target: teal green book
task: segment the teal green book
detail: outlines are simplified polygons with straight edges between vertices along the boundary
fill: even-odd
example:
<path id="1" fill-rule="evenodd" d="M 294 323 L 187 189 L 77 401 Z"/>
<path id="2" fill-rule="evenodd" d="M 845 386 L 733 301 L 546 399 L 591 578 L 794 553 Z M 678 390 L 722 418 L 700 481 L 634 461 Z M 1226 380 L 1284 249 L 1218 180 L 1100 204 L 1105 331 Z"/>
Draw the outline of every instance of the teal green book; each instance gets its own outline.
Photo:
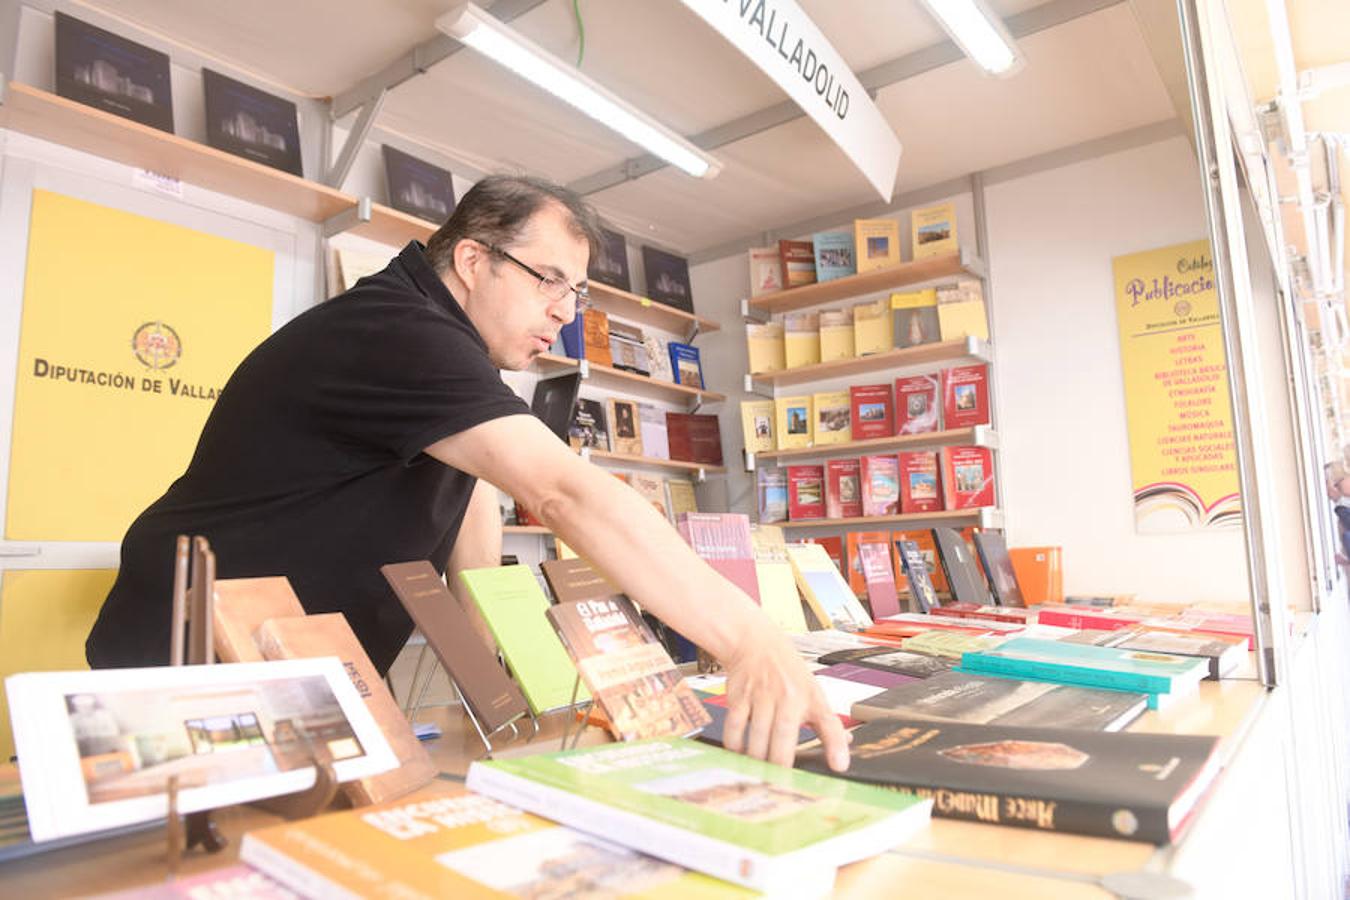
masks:
<path id="1" fill-rule="evenodd" d="M 549 602 L 531 569 L 524 565 L 464 570 L 460 576 L 489 628 L 531 709 L 536 715 L 567 706 L 573 702 L 573 689 L 577 682 L 577 670 L 546 617 Z M 583 684 L 578 686 L 575 701 L 579 703 L 591 697 Z"/>
<path id="2" fill-rule="evenodd" d="M 470 789 L 569 826 L 726 881 L 757 890 L 791 896 L 820 896 L 832 889 L 836 867 L 890 850 L 928 824 L 932 802 L 909 794 L 782 767 L 686 739 L 649 740 L 472 763 L 466 783 Z"/>
<path id="3" fill-rule="evenodd" d="M 1179 694 L 1191 692 L 1208 673 L 1208 662 L 1203 659 L 1150 652 L 1029 638 L 1011 638 L 993 649 L 962 654 L 960 671 L 1056 681 L 1073 685 L 1140 691 L 1152 694 Z M 1151 698 L 1150 705 L 1156 707 L 1157 699 Z"/>

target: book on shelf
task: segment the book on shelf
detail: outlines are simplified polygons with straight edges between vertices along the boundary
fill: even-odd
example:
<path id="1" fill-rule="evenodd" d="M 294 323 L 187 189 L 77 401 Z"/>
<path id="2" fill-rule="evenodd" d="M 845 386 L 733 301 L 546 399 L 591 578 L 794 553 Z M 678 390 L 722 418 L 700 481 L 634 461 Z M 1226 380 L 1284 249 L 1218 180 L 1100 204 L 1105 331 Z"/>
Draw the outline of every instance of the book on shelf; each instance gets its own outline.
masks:
<path id="1" fill-rule="evenodd" d="M 681 535 L 698 556 L 757 603 L 760 601 L 748 515 L 733 513 L 689 513 L 678 517 L 677 526 Z"/>
<path id="2" fill-rule="evenodd" d="M 207 142 L 211 147 L 284 171 L 303 178 L 297 106 L 292 102 L 204 67 L 201 69 Z M 391 190 L 390 201 L 396 209 L 426 218 L 440 213 L 439 218 L 432 218 L 436 225 L 442 224 L 454 208 L 453 187 L 447 209 L 444 205 L 441 187 L 449 181 L 450 173 L 408 157 L 412 164 L 409 174 L 419 190 L 413 193 L 413 198 L 423 203 L 405 203 L 409 199 L 407 191 L 397 197 Z M 390 165 L 387 153 L 393 149 L 385 145 L 387 171 Z"/>
<path id="3" fill-rule="evenodd" d="M 786 356 L 784 326 L 779 322 L 757 323 L 746 324 L 748 368 L 749 373 L 764 373 L 780 371 L 786 368 Z"/>
<path id="4" fill-rule="evenodd" d="M 629 481 L 630 486 L 662 516 L 673 524 L 675 520 L 673 515 L 667 504 L 665 480 L 660 477 L 638 472 L 632 472 Z"/>
<path id="5" fill-rule="evenodd" d="M 1009 548 L 1009 555 L 1016 577 L 1028 605 L 1045 604 L 1058 604 L 1064 602 L 1062 548 L 1055 546 Z"/>
<path id="6" fill-rule="evenodd" d="M 617 453 L 634 456 L 643 456 L 643 448 L 638 421 L 638 406 L 636 401 L 614 397 L 606 399 L 612 434 L 612 450 Z"/>
<path id="7" fill-rule="evenodd" d="M 568 432 L 568 443 L 573 449 L 591 448 L 603 450 L 609 450 L 608 430 L 603 402 L 595 399 L 579 398 L 576 402 Z"/>
<path id="8" fill-rule="evenodd" d="M 536 714 L 570 706 L 578 674 L 573 663 L 543 616 L 549 602 L 530 568 L 519 565 L 461 570 L 460 577 L 487 624 L 531 711 Z M 589 695 L 583 684 L 576 692 L 576 703 L 588 701 Z"/>
<path id="9" fill-rule="evenodd" d="M 787 472 L 782 469 L 772 469 L 764 467 L 756 467 L 757 520 L 761 523 L 766 524 L 787 521 L 789 509 L 789 493 Z"/>
<path id="10" fill-rule="evenodd" d="M 395 209 L 439 226 L 448 220 L 456 206 L 452 176 L 449 171 L 402 152 L 388 144 L 382 147 L 389 204 Z M 298 134 L 296 134 L 296 170 L 293 174 L 299 174 Z"/>
<path id="11" fill-rule="evenodd" d="M 650 376 L 650 365 L 643 330 L 637 326 L 611 319 L 609 323 L 609 345 L 613 368 L 644 376 Z"/>
<path id="12" fill-rule="evenodd" d="M 944 428 L 957 429 L 990 424 L 988 384 L 988 364 L 952 367 L 942 371 L 940 376 L 942 397 Z"/>
<path id="13" fill-rule="evenodd" d="M 266 660 L 283 660 L 336 656 L 383 734 L 396 758 L 396 766 L 386 772 L 349 781 L 341 788 L 354 805 L 366 805 L 388 801 L 424 786 L 434 778 L 438 770 L 341 612 L 314 615 L 273 618 L 263 623 L 257 634 L 259 647 Z"/>
<path id="14" fill-rule="evenodd" d="M 863 516 L 868 517 L 894 515 L 899 513 L 899 477 L 897 456 L 892 455 L 866 455 L 860 458 Z"/>
<path id="15" fill-rule="evenodd" d="M 857 441 L 890 437 L 895 433 L 892 387 L 889 383 L 872 385 L 856 385 L 849 388 L 852 440 Z"/>
<path id="16" fill-rule="evenodd" d="M 774 401 L 776 415 L 775 430 L 778 450 L 783 450 L 803 448 L 811 446 L 813 425 L 813 399 L 810 394 L 801 396 L 777 397 Z"/>
<path id="17" fill-rule="evenodd" d="M 849 232 L 821 232 L 813 235 L 812 242 L 817 282 L 824 282 L 852 275 L 857 271 L 854 258 L 855 246 L 853 235 Z"/>
<path id="18" fill-rule="evenodd" d="M 932 206 L 912 209 L 910 215 L 912 246 L 912 260 L 917 260 L 955 253 L 959 251 L 955 210 L 954 203 L 946 202 Z"/>
<path id="19" fill-rule="evenodd" d="M 665 410 L 651 403 L 638 402 L 639 435 L 644 455 L 650 459 L 670 459 L 669 441 Z"/>
<path id="20" fill-rule="evenodd" d="M 610 730 L 623 741 L 694 734 L 711 720 L 691 690 L 684 683 L 670 657 L 626 596 L 616 595 L 549 606 L 546 615 L 589 690 L 606 715 Z"/>
<path id="21" fill-rule="evenodd" d="M 793 521 L 823 518 L 825 514 L 825 470 L 823 465 L 795 465 L 786 467 L 788 494 L 788 520 Z"/>
<path id="22" fill-rule="evenodd" d="M 890 297 L 890 307 L 894 314 L 894 344 L 897 349 L 909 348 L 942 341 L 937 305 L 936 289 L 929 288 L 917 291 L 893 293 Z"/>
<path id="23" fill-rule="evenodd" d="M 1058 727 L 1110 732 L 1121 730 L 1146 710 L 1148 697 L 1145 693 L 1087 688 L 1043 682 L 989 677 L 948 670 L 921 681 L 887 690 L 855 705 L 849 715 L 861 721 L 890 718 L 960 722 L 1035 727 Z"/>
<path id="24" fill-rule="evenodd" d="M 571 321 L 563 325 L 559 332 L 565 355 L 570 358 L 578 360 L 586 358 L 585 318 L 584 311 L 578 311 Z"/>
<path id="25" fill-rule="evenodd" d="M 904 513 L 919 513 L 940 511 L 945 508 L 938 478 L 938 453 L 934 451 L 903 451 L 897 454 L 900 495 L 900 511 Z"/>
<path id="26" fill-rule="evenodd" d="M 668 346 L 675 383 L 703 390 L 704 382 L 699 350 L 692 345 L 671 341 Z"/>
<path id="27" fill-rule="evenodd" d="M 936 289 L 939 330 L 943 341 L 958 340 L 970 336 L 985 340 L 989 338 L 988 323 L 981 285 L 979 279 L 959 279 L 955 284 L 940 286 Z"/>
<path id="28" fill-rule="evenodd" d="M 1165 844 L 1177 838 L 1220 769 L 1215 751 L 1220 738 L 1213 736 L 1102 732 L 1085 730 L 886 718 L 864 724 L 853 733 L 849 778 L 935 797 L 934 815 L 972 821 Z M 799 757 L 799 765 L 814 771 L 825 771 L 823 756 L 816 750 Z"/>
<path id="29" fill-rule="evenodd" d="M 884 531 L 849 531 L 846 535 L 845 545 L 846 551 L 846 578 L 850 588 L 856 596 L 862 597 L 866 595 L 866 578 L 862 566 L 861 547 L 865 544 L 888 544 L 889 534 Z"/>
<path id="30" fill-rule="evenodd" d="M 854 348 L 856 356 L 860 357 L 891 351 L 894 346 L 892 319 L 889 302 L 885 297 L 877 300 L 855 304 L 852 308 L 854 332 Z"/>
<path id="31" fill-rule="evenodd" d="M 937 527 L 932 530 L 933 541 L 937 550 L 936 556 L 944 574 L 944 580 L 948 585 L 955 601 L 980 606 L 989 605 L 991 600 L 986 584 L 978 568 L 969 545 L 960 533 L 950 527 Z"/>
<path id="32" fill-rule="evenodd" d="M 592 363 L 607 366 L 612 365 L 613 360 L 610 347 L 608 315 L 602 311 L 594 309 L 587 309 L 582 312 L 585 349 L 585 358 Z"/>
<path id="33" fill-rule="evenodd" d="M 812 443 L 816 446 L 825 446 L 850 442 L 852 438 L 851 419 L 851 399 L 848 390 L 816 393 L 812 395 L 812 405 L 814 416 L 812 432 Z"/>
<path id="34" fill-rule="evenodd" d="M 691 314 L 695 312 L 689 275 L 687 259 L 677 256 L 644 244 L 641 249 L 648 297 L 657 303 Z"/>
<path id="35" fill-rule="evenodd" d="M 694 484 L 689 480 L 678 478 L 670 478 L 665 481 L 666 500 L 672 521 L 677 521 L 680 514 L 687 513 L 694 513 L 699 512 Z"/>
<path id="36" fill-rule="evenodd" d="M 929 574 L 931 565 L 916 542 L 912 540 L 894 540 L 893 545 L 893 556 L 898 565 L 897 572 L 903 572 L 914 612 L 927 613 L 940 604 Z"/>
<path id="37" fill-rule="evenodd" d="M 994 506 L 996 502 L 995 478 L 992 453 L 988 447 L 966 446 L 948 446 L 940 448 L 941 479 L 945 509 L 955 510 Z"/>
<path id="38" fill-rule="evenodd" d="M 647 333 L 644 338 L 644 342 L 647 352 L 647 360 L 649 375 L 653 381 L 668 383 L 674 383 L 674 374 L 672 369 L 668 347 L 669 341 L 653 333 Z"/>
<path id="39" fill-rule="evenodd" d="M 305 611 L 286 576 L 269 576 L 248 578 L 217 579 L 214 584 L 214 600 L 212 606 L 212 636 L 216 659 L 224 663 L 265 661 L 257 640 L 258 632 L 265 621 L 275 618 L 305 616 Z"/>
<path id="40" fill-rule="evenodd" d="M 830 666 L 845 663 L 881 670 L 907 676 L 913 679 L 927 679 L 951 671 L 954 662 L 947 659 L 887 647 L 873 646 L 851 647 L 832 650 L 818 657 L 819 664 Z"/>
<path id="41" fill-rule="evenodd" d="M 788 543 L 787 551 L 799 589 L 821 626 L 853 631 L 864 629 L 872 625 L 872 620 L 822 545 L 815 543 Z"/>
<path id="42" fill-rule="evenodd" d="M 752 298 L 782 290 L 784 286 L 782 265 L 778 246 L 768 247 L 750 248 L 748 252 L 751 293 Z"/>
<path id="43" fill-rule="evenodd" d="M 541 378 L 536 384 L 531 402 L 531 411 L 538 418 L 561 440 L 567 443 L 569 436 L 569 427 L 579 394 L 581 376 L 579 372 L 570 372 L 565 374 L 548 378 Z"/>
<path id="44" fill-rule="evenodd" d="M 1009 557 L 1005 539 L 1000 532 L 982 531 L 974 535 L 976 552 L 983 569 L 994 600 L 997 605 L 1009 607 L 1025 607 L 1026 603 L 1019 586 Z"/>
<path id="45" fill-rule="evenodd" d="M 590 259 L 587 274 L 590 281 L 616 288 L 625 292 L 631 291 L 631 279 L 626 240 L 623 234 L 601 226 L 598 250 Z"/>
<path id="46" fill-rule="evenodd" d="M 856 253 L 856 266 L 858 274 L 897 266 L 901 261 L 899 245 L 899 223 L 896 219 L 881 218 L 879 219 L 857 219 L 854 223 L 854 229 Z"/>
<path id="47" fill-rule="evenodd" d="M 764 524 L 753 524 L 750 530 L 751 541 L 761 606 L 767 616 L 786 633 L 795 634 L 807 632 L 807 627 L 791 564 L 787 555 L 786 544 L 781 527 Z"/>
<path id="48" fill-rule="evenodd" d="M 891 555 L 887 540 L 880 542 L 866 542 L 860 545 L 859 552 L 865 582 L 867 599 L 871 614 L 875 618 L 900 613 L 900 608 L 895 577 L 891 564 Z"/>
<path id="49" fill-rule="evenodd" d="M 895 432 L 898 436 L 936 432 L 940 426 L 940 386 L 938 377 L 931 375 L 919 375 L 898 378 L 895 383 L 895 403 L 896 425 Z"/>
<path id="50" fill-rule="evenodd" d="M 775 413 L 774 402 L 770 400 L 742 401 L 740 407 L 745 452 L 750 453 L 771 452 L 777 448 L 774 425 Z"/>
<path id="51" fill-rule="evenodd" d="M 856 357 L 852 313 L 850 309 L 831 309 L 821 311 L 818 318 L 820 339 L 820 362 L 824 363 Z"/>
<path id="52" fill-rule="evenodd" d="M 539 754 L 512 759 L 473 762 L 466 783 L 468 788 L 596 835 L 625 842 L 629 847 L 752 889 L 804 896 L 821 896 L 832 888 L 835 867 L 889 850 L 927 823 L 930 804 L 915 797 L 778 766 L 693 741 L 674 738 Z"/>
<path id="53" fill-rule="evenodd" d="M 793 240 L 779 240 L 778 249 L 781 267 L 781 279 L 784 290 L 815 283 L 817 279 L 815 264 L 814 248 L 811 241 Z"/>
<path id="54" fill-rule="evenodd" d="M 784 338 L 785 368 L 790 369 L 821 363 L 820 315 L 816 312 L 791 312 L 784 316 Z"/>
<path id="55" fill-rule="evenodd" d="M 723 457 L 718 416 L 710 414 L 693 414 L 666 412 L 668 444 L 671 459 L 707 465 L 719 466 L 723 464 Z"/>
<path id="56" fill-rule="evenodd" d="M 239 852 L 242 860 L 306 897 L 556 897 L 595 893 L 607 896 L 669 896 L 730 899 L 749 893 L 711 878 L 550 821 L 458 786 L 430 798 L 385 804 L 371 809 L 347 810 L 252 830 L 245 834 Z"/>
<path id="57" fill-rule="evenodd" d="M 173 134 L 174 124 L 169 55 L 75 18 L 58 10 L 55 14 L 55 87 L 58 95 L 92 107 Z"/>
<path id="58" fill-rule="evenodd" d="M 825 466 L 825 517 L 833 519 L 857 517 L 862 515 L 862 509 L 860 485 L 860 468 L 858 459 L 828 460 Z"/>

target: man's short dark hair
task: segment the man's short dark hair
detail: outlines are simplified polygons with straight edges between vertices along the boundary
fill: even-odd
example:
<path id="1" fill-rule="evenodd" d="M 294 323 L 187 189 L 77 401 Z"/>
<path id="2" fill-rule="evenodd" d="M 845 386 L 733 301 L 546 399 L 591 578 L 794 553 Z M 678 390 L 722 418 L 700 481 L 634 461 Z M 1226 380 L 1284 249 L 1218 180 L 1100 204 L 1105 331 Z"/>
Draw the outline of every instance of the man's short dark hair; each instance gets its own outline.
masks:
<path id="1" fill-rule="evenodd" d="M 490 175 L 477 182 L 461 199 L 449 219 L 431 237 L 427 245 L 426 256 L 434 271 L 441 275 L 453 268 L 453 254 L 457 243 L 466 238 L 501 247 L 508 247 L 520 237 L 529 219 L 549 203 L 555 203 L 567 210 L 571 233 L 587 242 L 592 258 L 596 257 L 601 241 L 601 227 L 597 213 L 579 194 L 542 178 L 514 175 Z"/>

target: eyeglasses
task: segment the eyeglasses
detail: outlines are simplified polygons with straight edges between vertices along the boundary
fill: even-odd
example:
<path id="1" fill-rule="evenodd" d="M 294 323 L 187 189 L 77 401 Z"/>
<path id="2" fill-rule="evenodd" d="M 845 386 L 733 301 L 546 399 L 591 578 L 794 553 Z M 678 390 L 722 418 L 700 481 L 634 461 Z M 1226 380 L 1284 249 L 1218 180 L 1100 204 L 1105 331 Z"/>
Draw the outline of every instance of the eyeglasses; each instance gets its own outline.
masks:
<path id="1" fill-rule="evenodd" d="M 575 294 L 575 305 L 577 310 L 584 310 L 590 307 L 588 287 L 584 284 L 579 288 L 574 287 L 563 280 L 543 274 L 503 249 L 492 244 L 477 241 L 492 253 L 507 260 L 538 280 L 537 286 L 540 293 L 551 301 L 556 302 L 565 299 L 569 292 Z"/>

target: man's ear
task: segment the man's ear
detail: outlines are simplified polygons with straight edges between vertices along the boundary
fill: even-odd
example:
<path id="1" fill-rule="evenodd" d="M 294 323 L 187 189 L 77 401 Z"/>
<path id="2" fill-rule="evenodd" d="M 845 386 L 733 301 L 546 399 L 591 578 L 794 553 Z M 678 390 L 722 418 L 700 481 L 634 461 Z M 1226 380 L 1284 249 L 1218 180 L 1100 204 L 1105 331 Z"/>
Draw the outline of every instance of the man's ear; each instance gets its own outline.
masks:
<path id="1" fill-rule="evenodd" d="M 486 265 L 490 263 L 486 249 L 476 241 L 465 239 L 461 239 L 457 244 L 452 255 L 453 268 L 459 278 L 470 291 L 476 287 L 476 280 L 484 274 Z"/>

